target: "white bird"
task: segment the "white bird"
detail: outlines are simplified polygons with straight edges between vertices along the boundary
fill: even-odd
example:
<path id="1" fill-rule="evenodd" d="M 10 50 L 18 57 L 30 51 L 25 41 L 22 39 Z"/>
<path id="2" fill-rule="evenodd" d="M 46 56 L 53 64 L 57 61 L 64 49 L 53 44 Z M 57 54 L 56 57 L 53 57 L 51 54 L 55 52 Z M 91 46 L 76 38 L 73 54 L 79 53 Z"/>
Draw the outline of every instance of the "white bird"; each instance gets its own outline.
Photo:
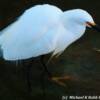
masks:
<path id="1" fill-rule="evenodd" d="M 68 46 L 80 38 L 85 33 L 86 27 L 98 29 L 92 17 L 87 11 L 80 9 L 76 9 L 65 11 L 63 11 L 59 8 L 55 6 L 47 4 L 43 4 L 45 5 L 39 5 L 32 7 L 24 12 L 18 19 L 17 21 L 10 25 L 6 28 L 1 31 L 2 34 L 0 36 L 0 45 L 2 52 L 3 58 L 10 61 L 27 59 L 43 55 L 50 53 L 52 53 L 52 56 L 56 55 L 60 55 Z"/>
<path id="2" fill-rule="evenodd" d="M 81 37 L 84 33 L 86 29 L 86 25 L 87 26 L 91 27 L 95 25 L 93 19 L 89 13 L 81 9 L 77 9 L 65 11 L 64 12 L 60 9 L 55 6 L 45 4 L 43 5 L 38 5 L 31 8 L 27 10 L 22 14 L 17 21 L 10 25 L 8 27 L 1 31 L 2 34 L 0 36 L 0 46 L 3 54 L 3 58 L 6 60 L 19 60 L 26 59 L 30 58 L 35 57 L 53 52 L 53 55 L 59 54 L 63 52 L 69 45 Z"/>

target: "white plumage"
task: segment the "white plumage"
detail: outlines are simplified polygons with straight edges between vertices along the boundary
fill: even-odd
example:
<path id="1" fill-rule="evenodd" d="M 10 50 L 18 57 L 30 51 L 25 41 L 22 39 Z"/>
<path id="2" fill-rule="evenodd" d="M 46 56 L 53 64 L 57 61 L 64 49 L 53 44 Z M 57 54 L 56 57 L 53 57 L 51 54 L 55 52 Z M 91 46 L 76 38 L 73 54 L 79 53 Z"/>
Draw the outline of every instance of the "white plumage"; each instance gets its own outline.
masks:
<path id="1" fill-rule="evenodd" d="M 0 42 L 0 46 L 3 53 L 3 58 L 6 60 L 17 60 L 26 59 L 30 58 L 35 57 L 53 52 L 53 55 L 59 54 L 64 51 L 66 47 L 67 47 L 72 43 L 78 39 L 84 34 L 86 27 L 86 22 L 89 22 L 94 23 L 94 22 L 91 16 L 85 11 L 80 9 L 76 9 L 63 12 L 63 11 L 56 7 L 51 5 L 45 4 L 43 5 L 38 5 L 31 8 L 27 10 L 22 14 L 17 21 L 10 25 L 8 27 L 1 31 Z"/>

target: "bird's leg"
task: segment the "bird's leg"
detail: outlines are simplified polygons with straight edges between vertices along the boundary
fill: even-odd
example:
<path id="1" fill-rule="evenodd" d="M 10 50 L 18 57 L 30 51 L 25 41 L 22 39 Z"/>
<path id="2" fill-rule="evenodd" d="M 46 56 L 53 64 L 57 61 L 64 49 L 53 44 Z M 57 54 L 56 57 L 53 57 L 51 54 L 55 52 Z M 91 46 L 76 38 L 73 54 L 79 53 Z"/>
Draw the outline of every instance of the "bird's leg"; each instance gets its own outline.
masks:
<path id="1" fill-rule="evenodd" d="M 32 87 L 31 81 L 32 79 L 32 73 L 31 69 L 32 69 L 33 60 L 32 59 L 26 67 L 26 71 L 27 83 L 28 89 L 28 93 L 31 97 Z"/>
<path id="2" fill-rule="evenodd" d="M 67 85 L 63 82 L 66 80 L 72 79 L 72 77 L 70 76 L 59 76 L 61 77 L 57 76 L 59 77 L 55 76 L 52 76 L 50 72 L 48 71 L 47 67 L 48 61 L 46 64 L 44 61 L 44 56 L 41 56 L 41 64 L 42 64 L 44 68 L 43 76 L 44 78 L 45 73 L 44 75 L 45 71 L 48 75 L 50 80 L 62 86 L 66 86 Z"/>
<path id="3" fill-rule="evenodd" d="M 74 80 L 76 79 L 71 76 L 66 76 L 68 75 L 64 76 L 59 76 L 61 77 L 57 76 L 52 76 L 52 74 L 48 71 L 47 67 L 48 61 L 46 64 L 44 61 L 44 56 L 41 56 L 41 62 L 44 68 L 43 77 L 44 77 L 46 71 L 47 75 L 48 73 L 49 79 L 50 80 L 58 84 L 58 85 L 65 86 L 67 85 L 64 83 L 64 81 L 69 80 Z"/>
<path id="4" fill-rule="evenodd" d="M 44 73 L 45 71 L 48 75 L 50 79 L 51 75 L 51 74 L 48 70 L 47 64 L 44 62 L 44 57 L 46 56 L 42 55 L 40 59 L 41 61 L 41 63 L 44 68 Z"/>
<path id="5" fill-rule="evenodd" d="M 45 100 L 46 96 L 45 87 L 45 77 L 44 79 L 45 74 L 44 71 L 43 71 L 40 79 L 42 88 L 42 92 L 43 94 L 42 95 L 44 99 Z"/>
<path id="6" fill-rule="evenodd" d="M 50 79 L 51 75 L 51 74 L 48 70 L 46 63 L 44 62 L 44 58 L 45 56 L 44 55 L 40 57 L 40 60 L 43 67 L 43 71 L 41 77 L 42 77 L 41 80 L 42 87 L 44 100 L 46 99 L 45 84 L 45 76 L 46 72 L 47 74 Z"/>

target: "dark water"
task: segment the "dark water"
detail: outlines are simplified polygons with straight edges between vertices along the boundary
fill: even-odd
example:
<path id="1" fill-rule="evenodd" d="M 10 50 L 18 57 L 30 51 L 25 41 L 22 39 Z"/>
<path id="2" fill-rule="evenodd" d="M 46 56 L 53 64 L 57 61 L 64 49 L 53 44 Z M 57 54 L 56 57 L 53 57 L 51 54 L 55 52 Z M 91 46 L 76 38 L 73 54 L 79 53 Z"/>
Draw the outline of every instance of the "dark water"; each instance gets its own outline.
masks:
<path id="1" fill-rule="evenodd" d="M 55 59 L 49 63 L 48 69 L 54 74 L 52 75 L 59 76 L 68 75 L 74 78 L 69 80 L 65 81 L 66 85 L 66 87 L 64 87 L 60 86 L 55 83 L 50 81 L 45 78 L 45 83 L 46 99 L 49 100 L 61 100 L 62 96 L 64 95 L 68 96 L 69 95 L 91 95 L 89 96 L 96 95 L 100 95 L 100 53 L 95 51 L 94 48 L 100 48 L 100 33 L 92 30 L 87 30 L 85 35 L 79 40 L 70 46 L 58 59 Z M 16 63 L 12 62 L 7 62 L 2 59 L 0 61 L 0 100 L 41 100 L 41 98 L 45 100 L 43 97 L 43 91 L 42 87 L 41 78 L 42 67 L 39 61 L 39 57 L 33 62 L 32 75 L 32 89 L 33 89 L 32 93 L 32 97 L 28 97 L 27 94 L 26 74 L 25 69 L 27 68 L 20 62 L 16 67 Z M 73 9 L 77 8 L 81 8 L 86 10 L 90 13 L 91 13 L 97 23 L 100 24 L 100 1 L 98 0 L 0 0 L 0 29 L 2 29 L 17 19 L 19 15 L 21 15 L 24 11 L 26 9 L 32 6 L 32 5 L 48 3 L 56 5 L 62 9 L 63 10 Z M 30 63 L 30 61 L 24 61 L 24 65 Z"/>

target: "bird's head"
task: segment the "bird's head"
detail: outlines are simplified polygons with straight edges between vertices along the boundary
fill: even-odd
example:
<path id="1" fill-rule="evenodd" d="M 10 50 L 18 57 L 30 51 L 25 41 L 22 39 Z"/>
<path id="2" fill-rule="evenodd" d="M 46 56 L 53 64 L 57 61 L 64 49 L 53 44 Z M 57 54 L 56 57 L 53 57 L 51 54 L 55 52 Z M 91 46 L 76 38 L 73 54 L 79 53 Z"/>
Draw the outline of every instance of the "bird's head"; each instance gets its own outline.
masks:
<path id="1" fill-rule="evenodd" d="M 100 31 L 100 29 L 96 23 L 94 22 L 93 18 L 87 11 L 80 9 L 75 9 L 73 10 L 69 10 L 67 13 L 67 14 L 69 17 L 69 19 L 67 20 L 69 20 L 77 25 L 82 26 L 89 27 L 87 28 L 92 28 L 98 31 Z M 73 27 L 74 27 L 74 26 L 73 25 Z"/>

